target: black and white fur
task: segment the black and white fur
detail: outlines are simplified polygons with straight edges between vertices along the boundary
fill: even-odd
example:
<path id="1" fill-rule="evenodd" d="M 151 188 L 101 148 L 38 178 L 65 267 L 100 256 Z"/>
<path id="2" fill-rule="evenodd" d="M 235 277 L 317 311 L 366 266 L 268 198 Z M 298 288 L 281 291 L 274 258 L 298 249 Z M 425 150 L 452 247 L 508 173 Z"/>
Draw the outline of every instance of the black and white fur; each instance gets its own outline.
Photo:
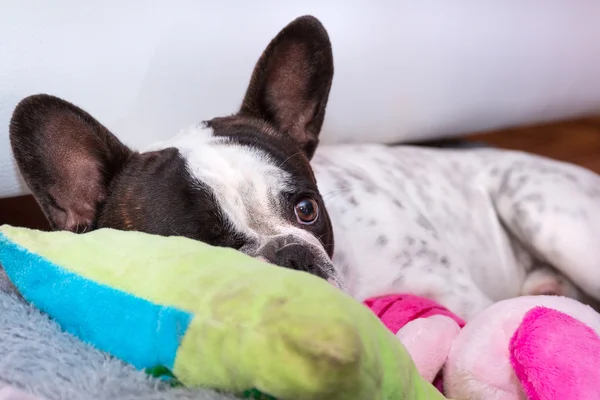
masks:
<path id="1" fill-rule="evenodd" d="M 54 228 L 83 232 L 103 227 L 189 237 L 215 245 L 232 247 L 284 267 L 304 270 L 332 281 L 358 299 L 389 293 L 408 292 L 433 298 L 468 319 L 493 302 L 523 294 L 551 293 L 600 299 L 600 177 L 582 168 L 523 153 L 490 149 L 446 150 L 410 146 L 344 145 L 317 147 L 333 76 L 333 58 L 328 34 L 318 20 L 307 16 L 294 20 L 276 36 L 259 59 L 239 111 L 232 116 L 217 118 L 183 130 L 180 134 L 141 153 L 130 150 L 90 115 L 72 104 L 46 94 L 27 97 L 16 108 L 10 126 L 10 138 L 18 167 Z M 317 218 L 308 224 L 297 215 L 309 201 Z"/>

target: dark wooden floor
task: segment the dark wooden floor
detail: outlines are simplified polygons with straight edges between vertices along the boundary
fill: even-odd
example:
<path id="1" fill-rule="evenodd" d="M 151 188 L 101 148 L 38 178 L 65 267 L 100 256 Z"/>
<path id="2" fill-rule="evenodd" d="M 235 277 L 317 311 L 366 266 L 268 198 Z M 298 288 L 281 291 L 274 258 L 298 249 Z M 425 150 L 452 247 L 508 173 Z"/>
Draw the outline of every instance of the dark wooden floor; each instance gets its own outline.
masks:
<path id="1" fill-rule="evenodd" d="M 468 140 L 483 141 L 496 147 L 521 150 L 554 158 L 560 160 L 579 164 L 600 174 L 600 117 L 543 125 L 523 127 L 486 133 L 473 134 L 464 137 Z M 0 224 L 9 224 L 17 226 L 25 226 L 40 229 L 48 229 L 48 226 L 39 208 L 31 196 L 24 196 L 19 198 L 5 199 L 0 199 Z"/>
<path id="2" fill-rule="evenodd" d="M 600 174 L 600 117 L 542 125 L 532 126 L 472 135 L 466 137 L 472 140 L 484 141 L 490 144 L 501 148 L 521 150 L 581 165 Z"/>

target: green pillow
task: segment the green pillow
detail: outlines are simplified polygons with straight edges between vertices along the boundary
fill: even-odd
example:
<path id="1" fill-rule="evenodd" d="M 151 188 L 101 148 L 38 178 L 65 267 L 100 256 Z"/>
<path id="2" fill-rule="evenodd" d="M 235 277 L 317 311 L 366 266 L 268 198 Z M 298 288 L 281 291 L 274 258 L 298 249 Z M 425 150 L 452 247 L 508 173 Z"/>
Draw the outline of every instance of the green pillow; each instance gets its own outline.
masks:
<path id="1" fill-rule="evenodd" d="M 442 395 L 419 375 L 408 354 L 396 337 L 384 327 L 371 311 L 325 281 L 310 274 L 269 265 L 231 249 L 214 247 L 182 237 L 163 237 L 141 233 L 102 229 L 79 235 L 68 232 L 45 232 L 2 226 L 0 230 L 0 261 L 10 279 L 25 298 L 50 316 L 66 331 L 140 369 L 166 370 L 185 386 L 199 386 L 241 394 L 253 390 L 281 399 L 333 399 L 397 400 L 443 399 Z"/>

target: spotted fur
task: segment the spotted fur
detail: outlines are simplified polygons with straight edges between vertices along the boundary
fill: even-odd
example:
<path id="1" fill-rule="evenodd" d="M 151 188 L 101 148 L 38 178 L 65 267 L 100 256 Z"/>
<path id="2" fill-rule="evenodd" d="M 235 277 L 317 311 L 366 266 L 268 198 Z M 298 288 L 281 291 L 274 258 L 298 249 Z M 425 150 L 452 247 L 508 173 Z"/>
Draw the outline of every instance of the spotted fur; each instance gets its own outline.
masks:
<path id="1" fill-rule="evenodd" d="M 571 280 L 595 298 L 600 294 L 600 249 L 593 244 L 600 235 L 600 206 L 596 198 L 600 189 L 600 177 L 579 167 L 524 153 L 492 149 L 444 150 L 415 147 L 393 147 L 377 145 L 349 145 L 320 148 L 313 161 L 313 167 L 334 225 L 336 248 L 334 262 L 343 274 L 350 293 L 360 299 L 386 293 L 409 292 L 433 298 L 468 318 L 493 302 L 523 294 L 538 294 L 538 288 L 545 285 L 550 292 L 580 297 L 581 293 L 571 284 Z"/>

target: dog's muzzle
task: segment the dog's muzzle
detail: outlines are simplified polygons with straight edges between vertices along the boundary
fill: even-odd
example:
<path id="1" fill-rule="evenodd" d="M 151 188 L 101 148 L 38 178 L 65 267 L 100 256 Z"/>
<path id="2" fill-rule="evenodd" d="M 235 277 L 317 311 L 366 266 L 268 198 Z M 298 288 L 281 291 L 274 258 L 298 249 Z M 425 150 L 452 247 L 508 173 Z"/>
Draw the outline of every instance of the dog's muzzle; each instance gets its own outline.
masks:
<path id="1" fill-rule="evenodd" d="M 289 236 L 274 238 L 259 248 L 253 256 L 277 266 L 306 272 L 324 279 L 333 285 L 343 290 L 345 287 L 341 276 L 337 271 L 329 257 L 322 248 Z"/>

